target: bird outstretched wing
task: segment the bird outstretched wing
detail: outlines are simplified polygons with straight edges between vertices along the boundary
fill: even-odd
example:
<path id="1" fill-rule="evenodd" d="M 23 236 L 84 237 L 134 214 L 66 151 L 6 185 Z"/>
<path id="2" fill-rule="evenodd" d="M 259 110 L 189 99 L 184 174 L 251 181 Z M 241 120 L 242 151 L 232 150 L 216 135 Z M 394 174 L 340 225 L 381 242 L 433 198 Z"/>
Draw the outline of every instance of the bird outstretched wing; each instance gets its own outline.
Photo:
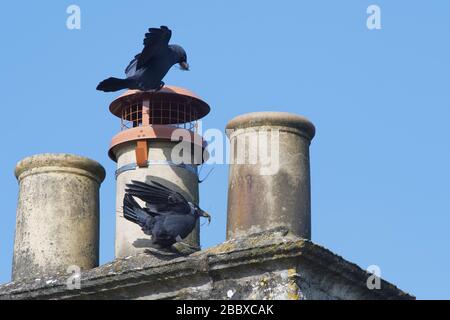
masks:
<path id="1" fill-rule="evenodd" d="M 191 208 L 187 200 L 178 192 L 172 190 L 155 181 L 150 181 L 150 183 L 145 183 L 137 181 L 132 181 L 132 183 L 126 185 L 127 189 L 124 191 L 128 194 L 137 197 L 146 203 L 149 210 L 154 212 L 157 214 L 177 214 L 179 215 L 190 214 Z"/>
<path id="2" fill-rule="evenodd" d="M 168 44 L 172 35 L 172 31 L 166 26 L 162 26 L 159 28 L 150 28 L 146 34 L 143 42 L 144 48 L 142 52 L 135 57 L 137 62 L 136 69 L 139 69 L 146 65 L 149 60 L 161 54 L 164 50 L 168 48 Z"/>
<path id="3" fill-rule="evenodd" d="M 156 57 L 166 49 L 168 48 L 168 44 L 171 38 L 172 32 L 169 28 L 165 26 L 161 26 L 160 28 L 152 28 L 148 29 L 148 33 L 145 34 L 144 43 L 144 48 L 142 52 L 136 55 L 132 61 L 129 64 L 125 70 L 125 74 L 129 76 L 147 64 L 151 58 Z"/>

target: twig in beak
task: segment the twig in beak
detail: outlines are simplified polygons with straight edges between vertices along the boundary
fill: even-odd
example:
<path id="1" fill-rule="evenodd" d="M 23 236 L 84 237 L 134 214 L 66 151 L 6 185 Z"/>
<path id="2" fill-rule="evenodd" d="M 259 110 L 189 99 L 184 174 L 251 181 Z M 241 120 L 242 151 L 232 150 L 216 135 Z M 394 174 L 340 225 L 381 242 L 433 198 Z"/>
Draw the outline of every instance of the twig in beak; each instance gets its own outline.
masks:
<path id="1" fill-rule="evenodd" d="M 180 62 L 179 64 L 181 69 L 187 71 L 189 71 L 189 64 L 186 62 Z"/>
<path id="2" fill-rule="evenodd" d="M 202 216 L 208 219 L 208 226 L 211 222 L 211 216 L 206 212 L 204 210 Z"/>

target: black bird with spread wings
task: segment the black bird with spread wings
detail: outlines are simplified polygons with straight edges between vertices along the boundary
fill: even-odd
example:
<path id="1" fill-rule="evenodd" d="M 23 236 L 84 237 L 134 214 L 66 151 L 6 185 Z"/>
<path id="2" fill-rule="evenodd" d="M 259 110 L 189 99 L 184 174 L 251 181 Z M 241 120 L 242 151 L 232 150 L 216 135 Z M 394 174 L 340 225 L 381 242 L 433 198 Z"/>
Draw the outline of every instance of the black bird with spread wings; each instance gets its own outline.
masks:
<path id="1" fill-rule="evenodd" d="M 205 217 L 211 219 L 210 215 L 201 209 L 195 204 L 188 201 L 178 192 L 172 190 L 155 181 L 151 181 L 150 184 L 137 181 L 132 181 L 132 183 L 127 185 L 126 193 L 124 199 L 123 212 L 126 219 L 139 225 L 145 234 L 152 236 L 152 243 L 155 248 L 170 248 L 174 243 L 179 242 L 190 234 L 194 228 L 199 217 Z M 141 207 L 133 197 L 137 197 L 146 203 L 146 207 Z"/>
<path id="2" fill-rule="evenodd" d="M 153 90 L 159 90 L 165 85 L 162 80 L 172 66 L 178 63 L 182 70 L 189 70 L 189 66 L 187 62 L 187 56 L 185 51 L 180 45 L 168 45 L 173 31 L 164 25 L 159 28 L 150 28 L 145 36 L 144 43 L 144 50 L 132 60 L 125 71 L 126 79 L 120 79 L 112 77 L 103 81 L 97 86 L 97 90 L 108 92 L 112 92 L 124 89 L 136 89 L 144 91 Z"/>

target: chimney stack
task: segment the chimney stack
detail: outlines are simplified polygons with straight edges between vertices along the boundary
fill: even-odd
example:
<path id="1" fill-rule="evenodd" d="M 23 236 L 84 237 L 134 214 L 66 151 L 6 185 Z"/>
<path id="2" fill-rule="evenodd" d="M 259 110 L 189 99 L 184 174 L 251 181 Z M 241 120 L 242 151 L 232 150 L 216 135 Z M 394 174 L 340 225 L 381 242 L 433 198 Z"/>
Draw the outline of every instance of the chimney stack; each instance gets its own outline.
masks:
<path id="1" fill-rule="evenodd" d="M 208 114 L 210 110 L 208 104 L 191 92 L 182 88 L 170 86 L 164 86 L 160 91 L 146 91 L 130 90 L 111 103 L 110 108 L 111 113 L 121 119 L 121 131 L 113 138 L 109 151 L 110 158 L 117 163 L 116 180 L 116 227 L 115 254 L 116 258 L 126 257 L 145 251 L 149 246 L 151 237 L 144 234 L 139 226 L 125 219 L 122 210 L 126 185 L 133 180 L 144 182 L 156 181 L 183 194 L 189 201 L 199 204 L 199 184 L 197 167 L 206 160 L 205 144 L 202 137 L 198 133 L 198 120 Z M 189 244 L 196 247 L 200 247 L 199 224 L 184 241 Z M 183 162 L 173 156 L 182 156 Z M 136 199 L 140 204 L 144 205 L 140 200 Z M 181 153 L 177 149 L 184 149 Z M 180 145 L 180 137 L 183 141 Z"/>
<path id="2" fill-rule="evenodd" d="M 305 118 L 294 114 L 277 112 L 257 112 L 238 116 L 230 121 L 226 128 L 231 144 L 231 154 L 228 196 L 227 239 L 237 238 L 281 226 L 287 227 L 291 234 L 307 239 L 311 239 L 311 212 L 310 169 L 309 146 L 315 134 L 315 126 Z"/>
<path id="3" fill-rule="evenodd" d="M 66 273 L 69 266 L 77 266 L 83 269 L 90 269 L 98 266 L 99 260 L 99 187 L 105 177 L 105 170 L 100 164 L 87 158 L 66 154 L 41 154 L 24 159 L 17 164 L 15 172 L 20 187 L 17 211 L 13 264 L 13 281 L 21 280 L 59 273 Z"/>

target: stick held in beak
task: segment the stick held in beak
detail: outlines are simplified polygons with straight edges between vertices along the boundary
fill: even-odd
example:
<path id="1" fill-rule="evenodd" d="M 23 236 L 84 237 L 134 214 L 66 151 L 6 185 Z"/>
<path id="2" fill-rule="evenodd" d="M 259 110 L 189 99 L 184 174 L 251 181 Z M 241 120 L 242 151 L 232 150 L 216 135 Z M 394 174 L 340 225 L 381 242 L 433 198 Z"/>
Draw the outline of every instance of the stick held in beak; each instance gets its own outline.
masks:
<path id="1" fill-rule="evenodd" d="M 189 65 L 188 63 L 184 61 L 185 62 L 180 62 L 179 64 L 182 70 L 189 71 Z"/>
<path id="2" fill-rule="evenodd" d="M 203 211 L 202 212 L 202 217 L 204 217 L 208 219 L 208 224 L 212 223 L 211 222 L 211 217 L 207 212 Z"/>

